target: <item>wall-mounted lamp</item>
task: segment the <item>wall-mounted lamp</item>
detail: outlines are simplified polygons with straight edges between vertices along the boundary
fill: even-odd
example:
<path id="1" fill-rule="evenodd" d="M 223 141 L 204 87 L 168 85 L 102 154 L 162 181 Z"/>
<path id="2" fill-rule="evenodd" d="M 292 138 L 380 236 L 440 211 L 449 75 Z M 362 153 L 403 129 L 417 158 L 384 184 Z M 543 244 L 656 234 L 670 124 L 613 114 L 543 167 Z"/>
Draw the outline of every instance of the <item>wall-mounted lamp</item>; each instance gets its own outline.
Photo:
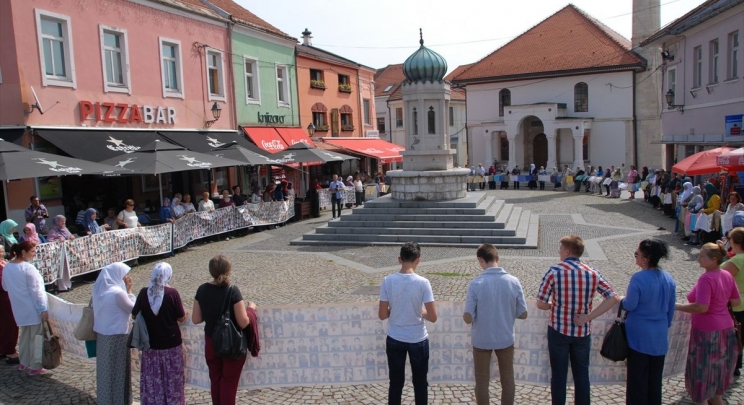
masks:
<path id="1" fill-rule="evenodd" d="M 661 53 L 661 56 L 664 61 L 672 61 L 674 60 L 674 56 L 667 50 L 663 50 Z"/>
<path id="2" fill-rule="evenodd" d="M 205 124 L 205 128 L 210 128 L 214 122 L 215 123 L 220 118 L 221 114 L 221 109 L 220 105 L 216 102 L 212 105 L 211 111 L 214 119 L 212 120 L 205 121 L 204 126 Z"/>
<path id="3" fill-rule="evenodd" d="M 676 105 L 675 102 L 675 94 L 670 88 L 666 94 L 665 96 L 669 109 L 671 109 L 675 108 L 682 113 L 684 112 L 684 105 Z"/>
<path id="4" fill-rule="evenodd" d="M 314 123 L 311 122 L 308 126 L 307 128 L 309 136 L 312 137 L 313 137 L 316 128 L 314 124 Z"/>

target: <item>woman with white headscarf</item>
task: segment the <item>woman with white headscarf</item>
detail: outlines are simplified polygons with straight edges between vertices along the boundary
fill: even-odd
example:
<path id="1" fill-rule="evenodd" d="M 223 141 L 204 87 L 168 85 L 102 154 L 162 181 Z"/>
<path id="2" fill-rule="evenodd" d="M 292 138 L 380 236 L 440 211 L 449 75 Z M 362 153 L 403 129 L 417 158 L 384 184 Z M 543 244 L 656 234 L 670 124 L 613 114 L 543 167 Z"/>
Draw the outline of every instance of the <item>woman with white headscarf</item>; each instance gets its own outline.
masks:
<path id="1" fill-rule="evenodd" d="M 685 182 L 683 185 L 683 190 L 678 197 L 677 200 L 676 214 L 677 220 L 675 224 L 675 232 L 681 237 L 685 237 L 684 229 L 684 225 L 686 216 L 687 208 L 688 203 L 692 196 L 693 186 L 691 182 Z"/>
<path id="2" fill-rule="evenodd" d="M 130 320 L 130 316 L 136 299 L 131 290 L 132 281 L 128 274 L 130 267 L 123 263 L 117 262 L 104 267 L 101 271 L 93 288 L 92 299 L 94 314 L 94 330 L 97 334 L 96 373 L 97 387 L 97 403 L 111 405 L 132 404 L 131 375 L 131 357 L 130 350 L 127 344 Z"/>
<path id="3" fill-rule="evenodd" d="M 184 365 L 181 334 L 179 324 L 185 320 L 186 315 L 178 291 L 168 285 L 173 273 L 171 266 L 167 263 L 161 262 L 155 265 L 151 274 L 149 285 L 140 291 L 131 314 L 135 317 L 141 312 L 148 330 L 150 349 L 142 351 L 142 356 L 140 380 L 141 401 L 143 405 L 177 404 L 181 405 L 185 404 L 184 379 Z"/>

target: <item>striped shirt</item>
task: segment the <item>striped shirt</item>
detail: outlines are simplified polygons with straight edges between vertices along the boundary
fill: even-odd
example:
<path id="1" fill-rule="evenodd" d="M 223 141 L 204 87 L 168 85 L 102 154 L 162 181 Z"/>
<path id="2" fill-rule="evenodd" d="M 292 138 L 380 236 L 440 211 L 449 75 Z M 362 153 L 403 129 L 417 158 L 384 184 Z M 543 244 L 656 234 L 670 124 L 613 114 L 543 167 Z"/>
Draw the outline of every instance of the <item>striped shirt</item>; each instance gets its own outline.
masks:
<path id="1" fill-rule="evenodd" d="M 589 314 L 592 310 L 592 302 L 596 291 L 606 299 L 615 296 L 614 290 L 601 274 L 595 269 L 583 263 L 577 258 L 567 258 L 563 262 L 551 267 L 544 276 L 538 291 L 537 299 L 546 303 L 551 302 L 551 297 L 554 302 L 552 306 L 549 324 L 552 328 L 564 335 L 576 337 L 588 336 L 591 332 L 591 323 L 579 326 L 574 323 L 574 316 L 581 314 Z"/>

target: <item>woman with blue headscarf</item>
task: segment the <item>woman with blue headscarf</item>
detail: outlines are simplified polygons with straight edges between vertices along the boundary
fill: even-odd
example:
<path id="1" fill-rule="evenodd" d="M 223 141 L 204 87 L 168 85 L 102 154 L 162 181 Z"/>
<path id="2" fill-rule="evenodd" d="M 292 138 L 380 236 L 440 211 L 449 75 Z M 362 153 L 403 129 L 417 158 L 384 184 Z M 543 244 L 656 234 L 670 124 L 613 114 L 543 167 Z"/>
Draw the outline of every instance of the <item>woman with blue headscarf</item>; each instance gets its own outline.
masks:
<path id="1" fill-rule="evenodd" d="M 85 212 L 83 221 L 82 225 L 85 235 L 91 235 L 105 232 L 107 225 L 101 226 L 96 222 L 97 212 L 95 208 L 88 208 Z"/>
<path id="2" fill-rule="evenodd" d="M 160 221 L 163 223 L 167 222 L 171 222 L 171 223 L 175 221 L 175 216 L 173 210 L 170 206 L 171 199 L 167 198 L 163 198 L 163 203 L 159 211 Z"/>

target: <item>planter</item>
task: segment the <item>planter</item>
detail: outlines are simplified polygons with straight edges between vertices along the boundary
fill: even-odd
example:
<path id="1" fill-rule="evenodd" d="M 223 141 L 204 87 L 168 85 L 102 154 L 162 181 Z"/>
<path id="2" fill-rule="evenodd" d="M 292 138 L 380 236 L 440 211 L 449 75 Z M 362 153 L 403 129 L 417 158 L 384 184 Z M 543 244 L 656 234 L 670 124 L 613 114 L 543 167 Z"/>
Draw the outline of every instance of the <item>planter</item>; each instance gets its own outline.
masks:
<path id="1" fill-rule="evenodd" d="M 354 131 L 354 126 L 348 125 L 344 125 L 346 126 L 342 126 L 341 130 L 344 131 Z"/>
<path id="2" fill-rule="evenodd" d="M 319 125 L 321 126 L 316 126 L 315 131 L 329 131 L 329 129 L 330 129 L 328 125 Z"/>
<path id="3" fill-rule="evenodd" d="M 342 92 L 347 93 L 351 93 L 352 91 L 351 85 L 346 85 L 342 84 L 340 85 L 339 86 L 339 91 Z"/>
<path id="4" fill-rule="evenodd" d="M 320 80 L 311 80 L 310 83 L 310 87 L 313 88 L 324 90 L 326 89 L 324 81 Z"/>

